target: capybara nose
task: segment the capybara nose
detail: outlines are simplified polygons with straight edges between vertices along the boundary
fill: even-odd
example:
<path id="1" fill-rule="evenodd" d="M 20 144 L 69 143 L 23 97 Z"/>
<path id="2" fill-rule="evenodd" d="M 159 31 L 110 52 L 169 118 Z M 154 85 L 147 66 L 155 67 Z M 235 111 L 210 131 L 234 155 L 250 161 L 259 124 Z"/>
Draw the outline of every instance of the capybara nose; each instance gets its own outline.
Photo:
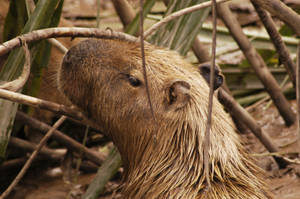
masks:
<path id="1" fill-rule="evenodd" d="M 79 67 L 83 65 L 84 61 L 84 59 L 86 59 L 88 55 L 87 52 L 88 52 L 85 48 L 89 46 L 84 45 L 80 44 L 82 45 L 78 45 L 74 46 L 71 48 L 69 50 L 66 54 L 63 59 L 62 65 L 62 69 L 65 70 L 77 70 L 78 68 Z"/>

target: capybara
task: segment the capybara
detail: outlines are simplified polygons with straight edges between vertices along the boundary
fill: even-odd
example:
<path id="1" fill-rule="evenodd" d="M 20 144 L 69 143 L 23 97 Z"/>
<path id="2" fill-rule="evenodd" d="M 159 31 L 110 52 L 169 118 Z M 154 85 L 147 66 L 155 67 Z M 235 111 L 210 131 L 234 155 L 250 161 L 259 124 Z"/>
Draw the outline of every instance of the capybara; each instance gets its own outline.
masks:
<path id="1" fill-rule="evenodd" d="M 262 172 L 253 162 L 241 144 L 232 121 L 216 98 L 214 99 L 212 115 L 212 124 L 210 134 L 209 163 L 209 172 L 211 187 L 209 188 L 204 174 L 203 153 L 203 145 L 206 123 L 209 87 L 197 68 L 188 63 L 176 53 L 150 44 L 145 44 L 145 57 L 149 92 L 153 108 L 153 115 L 149 105 L 143 73 L 140 45 L 138 43 L 115 39 L 90 39 L 79 43 L 70 49 L 64 58 L 58 74 L 58 87 L 70 101 L 81 109 L 86 116 L 103 127 L 105 134 L 111 138 L 121 153 L 125 172 L 124 183 L 121 193 L 125 199 L 228 199 L 257 199 L 274 198 L 261 178 Z"/>

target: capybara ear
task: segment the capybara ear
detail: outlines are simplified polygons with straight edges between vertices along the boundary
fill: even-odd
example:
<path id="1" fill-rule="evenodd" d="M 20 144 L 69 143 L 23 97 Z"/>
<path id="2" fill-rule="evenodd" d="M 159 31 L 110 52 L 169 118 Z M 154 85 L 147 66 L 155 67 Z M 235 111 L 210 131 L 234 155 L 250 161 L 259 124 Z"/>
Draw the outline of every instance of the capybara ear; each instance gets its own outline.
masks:
<path id="1" fill-rule="evenodd" d="M 210 64 L 211 63 L 208 62 L 204 63 L 199 66 L 199 71 L 200 73 L 209 85 L 210 82 Z M 215 69 L 214 84 L 214 90 L 218 89 L 223 83 L 224 79 L 224 77 L 221 73 L 220 69 L 218 65 L 215 65 Z"/>
<path id="2" fill-rule="evenodd" d="M 190 84 L 184 81 L 178 80 L 174 81 L 173 81 L 167 89 L 167 93 L 166 91 L 167 97 L 167 105 L 169 109 L 177 110 L 182 108 L 185 106 L 186 106 L 190 99 Z"/>

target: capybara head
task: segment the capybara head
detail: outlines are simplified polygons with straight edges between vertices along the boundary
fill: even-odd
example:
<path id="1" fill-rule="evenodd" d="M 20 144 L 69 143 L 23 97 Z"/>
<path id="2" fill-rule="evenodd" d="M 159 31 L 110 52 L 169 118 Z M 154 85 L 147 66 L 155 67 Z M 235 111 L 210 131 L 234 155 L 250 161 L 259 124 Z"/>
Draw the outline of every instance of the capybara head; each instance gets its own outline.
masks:
<path id="1" fill-rule="evenodd" d="M 97 40 L 86 40 L 71 48 L 65 56 L 58 77 L 59 88 L 73 104 L 77 105 L 88 117 L 102 126 L 106 134 L 111 137 L 121 154 L 125 169 L 125 182 L 123 192 L 124 198 L 137 199 L 144 198 L 148 199 L 185 198 L 218 198 L 222 199 L 241 198 L 270 198 L 263 184 L 258 177 L 259 170 L 248 158 L 238 140 L 232 121 L 218 101 L 214 99 L 210 137 L 211 142 L 209 150 L 210 172 L 212 188 L 204 193 L 206 182 L 203 173 L 203 145 L 206 123 L 209 88 L 205 80 L 201 75 L 199 69 L 186 62 L 177 53 L 147 44 L 145 46 L 145 55 L 148 85 L 154 114 L 153 116 L 148 101 L 146 88 L 143 73 L 140 45 L 136 43 L 113 39 L 107 39 Z"/>

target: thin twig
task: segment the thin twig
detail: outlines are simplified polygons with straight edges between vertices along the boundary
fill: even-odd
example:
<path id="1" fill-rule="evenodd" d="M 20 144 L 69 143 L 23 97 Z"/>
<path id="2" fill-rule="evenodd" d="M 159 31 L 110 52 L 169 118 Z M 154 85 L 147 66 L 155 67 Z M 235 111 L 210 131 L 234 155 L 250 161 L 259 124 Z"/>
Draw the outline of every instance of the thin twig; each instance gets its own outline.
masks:
<path id="1" fill-rule="evenodd" d="M 136 37 L 124 33 L 112 31 L 111 29 L 104 30 L 100 30 L 95 28 L 88 28 L 64 27 L 60 27 L 58 28 L 50 28 L 33 31 L 20 36 L 10 40 L 0 45 L 0 56 L 1 56 L 7 53 L 17 47 L 20 47 L 19 37 L 22 37 L 23 40 L 28 43 L 41 40 L 41 39 L 45 39 L 57 37 L 91 37 L 109 39 L 113 39 L 113 38 L 130 41 L 134 42 L 136 41 Z"/>
<path id="2" fill-rule="evenodd" d="M 293 159 L 288 158 L 283 156 L 283 154 L 289 154 L 287 153 L 278 152 L 276 153 L 271 153 L 255 154 L 250 154 L 253 156 L 257 157 L 268 156 L 272 156 L 276 157 L 281 158 L 287 162 L 287 163 L 291 164 L 295 164 L 300 165 L 300 161 L 299 158 Z"/>
<path id="3" fill-rule="evenodd" d="M 0 89 L 4 89 L 12 91 L 16 91 L 20 90 L 24 86 L 28 79 L 30 74 L 31 63 L 30 54 L 28 47 L 25 40 L 24 42 L 22 39 L 22 37 L 20 37 L 20 42 L 23 47 L 25 56 L 25 62 L 22 73 L 18 78 L 10 82 L 8 82 L 4 84 L 0 85 Z"/>
<path id="4" fill-rule="evenodd" d="M 56 39 L 52 38 L 48 39 L 48 41 L 62 53 L 65 54 L 68 50 L 63 44 Z"/>
<path id="5" fill-rule="evenodd" d="M 209 151 L 211 146 L 210 143 L 210 132 L 212 120 L 212 110 L 213 100 L 215 71 L 215 67 L 216 47 L 216 0 L 212 0 L 212 6 L 213 26 L 212 47 L 212 57 L 210 69 L 210 81 L 209 86 L 210 84 L 209 95 L 208 108 L 207 121 L 205 134 L 204 149 L 204 169 L 206 180 L 208 185 L 207 190 L 209 190 L 211 186 L 210 179 L 209 170 L 210 172 L 209 163 L 209 158 L 210 160 Z"/>
<path id="6" fill-rule="evenodd" d="M 140 38 L 141 52 L 142 62 L 143 74 L 145 83 L 146 91 L 148 99 L 148 101 L 150 108 L 151 113 L 154 120 L 155 122 L 155 117 L 154 112 L 150 95 L 149 85 L 148 82 L 146 66 L 145 54 L 144 45 L 144 35 L 143 37 L 144 30 L 143 26 L 144 22 L 143 15 L 143 4 L 144 6 L 143 0 L 140 0 L 140 36 L 141 34 Z"/>
<path id="7" fill-rule="evenodd" d="M 164 18 L 155 24 L 151 26 L 148 30 L 144 32 L 144 38 L 146 38 L 149 36 L 160 27 L 168 22 L 186 14 L 202 9 L 208 7 L 212 5 L 212 2 L 210 1 L 208 1 L 200 4 L 185 8 L 176 12 L 175 12 Z M 229 1 L 230 0 L 217 0 L 216 3 L 221 3 Z"/>
<path id="8" fill-rule="evenodd" d="M 53 126 L 42 139 L 35 150 L 34 151 L 25 164 L 14 180 L 9 186 L 3 193 L 0 197 L 0 199 L 3 199 L 7 197 L 19 182 L 22 178 L 30 166 L 32 162 L 38 153 L 41 149 L 46 143 L 47 141 L 58 127 L 65 121 L 67 117 L 66 116 L 62 116 Z"/>
<path id="9" fill-rule="evenodd" d="M 300 76 L 300 43 L 299 41 L 297 55 L 297 59 L 296 76 L 296 90 L 297 106 L 297 116 L 298 118 L 297 117 L 298 122 L 297 126 L 298 136 L 298 148 L 300 145 L 300 78 L 299 80 Z"/>
<path id="10" fill-rule="evenodd" d="M 92 150 L 84 146 L 83 145 L 72 138 L 68 136 L 62 132 L 57 130 L 55 130 L 53 135 L 52 137 L 59 143 L 64 146 L 68 149 L 77 153 L 78 153 L 82 152 L 86 158 L 97 165 L 101 165 L 104 159 L 104 157 L 102 154 Z M 30 126 L 35 129 L 44 134 L 48 131 L 50 130 L 51 126 L 50 126 L 31 117 L 22 112 L 18 111 L 16 115 L 16 119 L 21 122 Z"/>

